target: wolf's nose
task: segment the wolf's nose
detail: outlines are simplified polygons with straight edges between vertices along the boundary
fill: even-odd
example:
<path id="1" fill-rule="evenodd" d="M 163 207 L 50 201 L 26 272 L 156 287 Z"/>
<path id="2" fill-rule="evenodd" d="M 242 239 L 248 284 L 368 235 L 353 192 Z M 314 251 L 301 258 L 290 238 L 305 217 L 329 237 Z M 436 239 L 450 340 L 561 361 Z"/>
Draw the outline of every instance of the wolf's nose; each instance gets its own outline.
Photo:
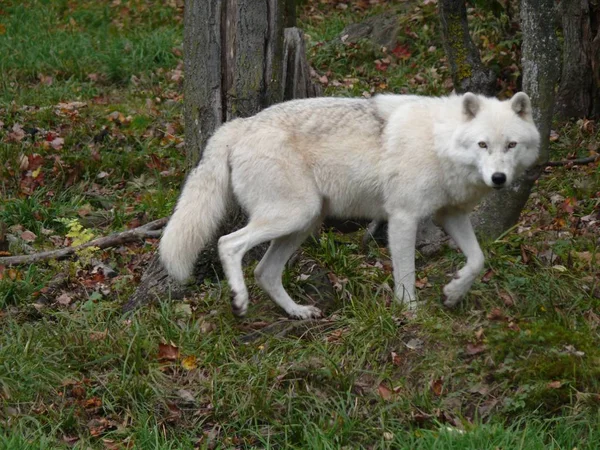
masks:
<path id="1" fill-rule="evenodd" d="M 497 173 L 493 173 L 491 177 L 492 181 L 495 185 L 499 186 L 503 185 L 506 181 L 506 174 L 499 172 L 495 172 Z"/>

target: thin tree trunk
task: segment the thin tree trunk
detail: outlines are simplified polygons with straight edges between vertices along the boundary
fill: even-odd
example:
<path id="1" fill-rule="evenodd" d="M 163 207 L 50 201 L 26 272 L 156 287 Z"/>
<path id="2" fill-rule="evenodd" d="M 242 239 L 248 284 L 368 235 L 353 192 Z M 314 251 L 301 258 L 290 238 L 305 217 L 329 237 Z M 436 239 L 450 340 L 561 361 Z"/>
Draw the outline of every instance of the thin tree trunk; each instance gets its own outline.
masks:
<path id="1" fill-rule="evenodd" d="M 563 118 L 576 118 L 589 117 L 600 112 L 600 5 L 593 0 L 562 0 L 559 4 L 560 15 L 562 19 L 563 39 L 563 54 L 561 80 L 556 102 L 556 113 Z"/>
<path id="2" fill-rule="evenodd" d="M 496 92 L 496 77 L 492 70 L 485 67 L 481 61 L 479 51 L 473 42 L 469 33 L 465 0 L 439 0 L 439 12 L 444 48 L 449 61 L 455 90 L 460 93 L 470 92 L 493 96 Z"/>
<path id="3" fill-rule="evenodd" d="M 555 87 L 558 79 L 559 65 L 558 43 L 553 18 L 555 17 L 554 0 L 522 0 L 520 13 L 523 38 L 522 49 L 523 89 L 531 98 L 534 119 L 541 136 L 539 165 L 549 160 L 549 140 L 555 97 Z M 488 237 L 496 237 L 516 223 L 534 185 L 542 170 L 542 166 L 537 166 L 529 171 L 510 188 L 494 192 L 488 196 L 474 216 L 474 222 L 479 232 Z"/>

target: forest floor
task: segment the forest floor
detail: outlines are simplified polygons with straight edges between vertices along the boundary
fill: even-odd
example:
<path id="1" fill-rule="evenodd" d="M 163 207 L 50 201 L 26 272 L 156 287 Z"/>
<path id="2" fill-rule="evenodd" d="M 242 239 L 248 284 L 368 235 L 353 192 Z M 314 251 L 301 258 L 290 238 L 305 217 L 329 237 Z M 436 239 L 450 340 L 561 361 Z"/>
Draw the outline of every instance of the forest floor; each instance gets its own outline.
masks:
<path id="1" fill-rule="evenodd" d="M 422 307 L 411 321 L 390 298 L 391 272 L 387 251 L 373 243 L 361 250 L 361 234 L 342 235 L 330 230 L 303 246 L 304 255 L 323 266 L 337 293 L 323 321 L 291 325 L 249 279 L 253 304 L 243 321 L 231 315 L 227 283 L 207 281 L 193 296 L 178 302 L 164 298 L 156 305 L 124 315 L 120 308 L 135 288 L 157 245 L 157 239 L 82 253 L 75 259 L 0 269 L 0 448 L 255 448 L 560 449 L 596 449 L 600 440 L 600 318 L 599 245 L 600 167 L 596 164 L 545 168 L 517 226 L 495 241 L 483 241 L 487 267 L 461 306 L 452 312 L 440 306 L 441 288 L 465 258 L 449 246 L 433 257 L 418 257 L 417 281 Z M 182 1 L 6 0 L 0 9 L 0 256 L 61 248 L 169 216 L 185 173 L 182 114 Z M 327 95 L 369 96 L 379 92 L 447 94 L 452 87 L 440 37 L 435 1 L 369 1 L 305 0 L 299 10 L 299 25 L 306 33 L 310 60 Z M 499 75 L 499 97 L 511 96 L 519 86 L 520 37 L 516 11 L 470 11 L 470 28 L 484 60 Z M 597 153 L 600 125 L 590 120 L 554 123 L 550 159 L 562 161 Z M 381 13 L 398 17 L 398 41 L 389 49 L 365 40 L 336 39 L 347 25 Z M 299 264 L 286 271 L 284 279 L 291 295 L 307 301 L 306 268 Z M 279 333 L 261 333 L 275 322 Z"/>

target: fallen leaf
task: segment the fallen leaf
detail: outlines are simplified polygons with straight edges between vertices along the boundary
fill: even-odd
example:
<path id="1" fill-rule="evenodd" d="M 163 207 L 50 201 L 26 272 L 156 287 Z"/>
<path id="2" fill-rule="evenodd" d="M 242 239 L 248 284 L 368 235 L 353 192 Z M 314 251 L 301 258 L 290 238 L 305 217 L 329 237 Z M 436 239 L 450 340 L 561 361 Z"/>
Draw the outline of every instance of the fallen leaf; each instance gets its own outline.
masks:
<path id="1" fill-rule="evenodd" d="M 191 355 L 186 357 L 182 360 L 181 365 L 184 369 L 188 370 L 192 370 L 197 368 L 198 367 L 197 362 L 197 357 L 193 355 Z"/>
<path id="2" fill-rule="evenodd" d="M 392 399 L 395 393 L 382 383 L 378 386 L 378 392 L 382 399 L 386 401 L 388 401 Z"/>
<path id="3" fill-rule="evenodd" d="M 168 343 L 159 343 L 158 359 L 161 361 L 176 361 L 179 357 L 179 348 L 172 343 L 166 344 Z"/>
<path id="4" fill-rule="evenodd" d="M 438 378 L 440 379 L 434 380 L 432 381 L 430 386 L 432 391 L 436 396 L 440 396 L 442 394 L 443 390 L 443 378 Z"/>
<path id="5" fill-rule="evenodd" d="M 500 321 L 505 319 L 505 316 L 503 312 L 500 308 L 496 307 L 494 307 L 487 316 L 488 320 Z"/>
<path id="6" fill-rule="evenodd" d="M 19 123 L 15 123 L 12 128 L 12 132 L 9 132 L 7 137 L 8 141 L 16 142 L 20 142 L 25 136 L 25 132 Z"/>
<path id="7" fill-rule="evenodd" d="M 66 306 L 70 305 L 72 301 L 72 297 L 67 294 L 68 293 L 63 293 L 56 299 L 57 303 L 62 304 L 60 305 Z"/>
<path id="8" fill-rule="evenodd" d="M 107 337 L 108 333 L 108 330 L 103 330 L 105 331 L 98 331 L 90 332 L 89 339 L 92 341 L 98 341 L 103 340 Z"/>
<path id="9" fill-rule="evenodd" d="M 390 356 L 391 356 L 392 365 L 399 366 L 402 364 L 402 359 L 397 353 L 392 351 Z"/>
<path id="10" fill-rule="evenodd" d="M 193 394 L 189 391 L 184 389 L 180 389 L 177 391 L 177 395 L 186 403 L 190 403 L 191 404 L 195 403 L 195 398 Z"/>
<path id="11" fill-rule="evenodd" d="M 93 409 L 98 408 L 102 406 L 102 400 L 98 397 L 93 397 L 86 400 L 85 400 L 84 404 L 84 408 L 87 409 Z"/>
<path id="12" fill-rule="evenodd" d="M 215 323 L 203 320 L 200 324 L 200 329 L 201 333 L 206 334 L 212 331 L 216 330 L 217 327 Z"/>
<path id="13" fill-rule="evenodd" d="M 411 339 L 405 344 L 407 348 L 411 349 L 412 350 L 420 349 L 423 346 L 424 342 L 420 339 L 416 338 L 412 338 L 414 339 Z"/>
<path id="14" fill-rule="evenodd" d="M 54 149 L 56 150 L 60 150 L 63 148 L 64 142 L 64 138 L 57 137 L 50 142 L 50 146 Z"/>
<path id="15" fill-rule="evenodd" d="M 504 304 L 506 307 L 510 307 L 514 306 L 515 303 L 514 300 L 510 294 L 506 292 L 503 291 L 499 293 L 500 298 L 503 300 Z"/>
<path id="16" fill-rule="evenodd" d="M 516 323 L 511 321 L 510 323 L 509 321 L 508 328 L 511 329 L 513 331 L 520 331 L 520 327 Z"/>
<path id="17" fill-rule="evenodd" d="M 402 60 L 404 60 L 409 59 L 412 55 L 408 46 L 404 44 L 398 44 L 391 52 L 398 58 Z"/>
<path id="18" fill-rule="evenodd" d="M 486 350 L 486 346 L 482 344 L 478 344 L 468 343 L 465 350 L 465 353 L 470 356 L 474 356 L 484 352 Z"/>
<path id="19" fill-rule="evenodd" d="M 20 236 L 21 239 L 27 242 L 34 242 L 37 237 L 34 233 L 28 230 L 26 230 L 22 232 Z"/>
<path id="20" fill-rule="evenodd" d="M 475 338 L 478 340 L 476 341 L 481 341 L 484 334 L 484 330 L 483 327 L 480 327 L 475 333 Z"/>
<path id="21" fill-rule="evenodd" d="M 415 282 L 415 287 L 418 289 L 422 289 L 426 287 L 428 283 L 428 278 L 426 277 L 422 277 L 424 278 L 418 279 Z"/>
<path id="22" fill-rule="evenodd" d="M 494 274 L 494 270 L 490 269 L 485 272 L 486 273 L 482 276 L 481 281 L 484 283 L 489 283 L 489 281 L 493 278 Z"/>

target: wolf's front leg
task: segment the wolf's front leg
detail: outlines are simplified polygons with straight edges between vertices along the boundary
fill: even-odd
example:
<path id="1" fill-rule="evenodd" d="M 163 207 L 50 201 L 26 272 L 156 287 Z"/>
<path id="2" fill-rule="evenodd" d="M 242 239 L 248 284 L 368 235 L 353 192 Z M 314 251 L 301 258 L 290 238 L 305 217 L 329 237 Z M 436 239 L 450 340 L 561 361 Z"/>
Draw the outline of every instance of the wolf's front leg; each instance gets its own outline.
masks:
<path id="1" fill-rule="evenodd" d="M 416 308 L 415 284 L 415 253 L 416 237 L 418 225 L 418 219 L 409 215 L 400 213 L 389 216 L 388 230 L 389 234 L 389 245 L 392 258 L 395 287 L 395 294 L 398 300 L 403 303 L 410 309 Z"/>
<path id="2" fill-rule="evenodd" d="M 484 256 L 477 240 L 470 220 L 468 214 L 456 214 L 452 215 L 446 215 L 440 218 L 440 222 L 446 231 L 456 243 L 467 259 L 466 265 L 457 272 L 453 280 L 445 286 L 443 290 L 445 297 L 444 305 L 450 307 L 455 306 L 468 291 L 476 278 L 480 273 L 484 266 Z"/>

